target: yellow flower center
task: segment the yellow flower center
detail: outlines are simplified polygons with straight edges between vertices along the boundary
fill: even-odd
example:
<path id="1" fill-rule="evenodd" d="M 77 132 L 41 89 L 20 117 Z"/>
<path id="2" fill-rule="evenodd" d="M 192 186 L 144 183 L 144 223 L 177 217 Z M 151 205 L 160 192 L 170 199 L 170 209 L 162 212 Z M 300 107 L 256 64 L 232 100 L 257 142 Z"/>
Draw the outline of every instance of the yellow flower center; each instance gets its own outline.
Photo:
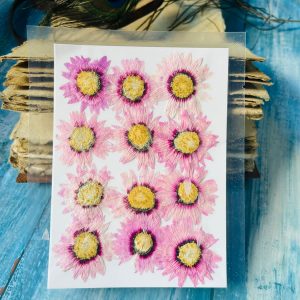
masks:
<path id="1" fill-rule="evenodd" d="M 99 205 L 101 203 L 104 192 L 104 189 L 100 182 L 94 181 L 88 181 L 79 187 L 77 194 L 77 203 L 83 207 L 91 207 Z"/>
<path id="2" fill-rule="evenodd" d="M 150 131 L 146 125 L 141 124 L 137 124 L 132 126 L 128 132 L 127 136 L 130 143 L 134 148 L 140 151 L 146 151 L 149 147 L 151 144 L 152 140 L 152 136 Z"/>
<path id="3" fill-rule="evenodd" d="M 76 83 L 78 88 L 83 95 L 90 96 L 94 96 L 99 91 L 101 87 L 101 83 L 99 75 L 96 72 L 92 71 L 81 71 L 77 76 Z"/>
<path id="4" fill-rule="evenodd" d="M 198 189 L 196 185 L 189 181 L 184 181 L 180 183 L 178 187 L 177 193 L 179 197 L 179 202 L 187 205 L 191 205 L 195 203 L 197 201 L 199 193 Z"/>
<path id="5" fill-rule="evenodd" d="M 99 241 L 97 237 L 94 233 L 90 232 L 83 232 L 78 234 L 75 238 L 73 247 L 73 251 L 76 257 L 80 260 L 89 260 L 94 258 L 97 256 L 99 247 Z"/>
<path id="6" fill-rule="evenodd" d="M 155 206 L 155 195 L 153 191 L 149 188 L 145 186 L 139 185 L 141 186 L 136 186 L 132 188 L 128 194 L 128 201 L 129 203 L 131 208 L 137 211 L 142 212 L 148 211 L 154 208 Z"/>
<path id="7" fill-rule="evenodd" d="M 193 94 L 195 86 L 192 77 L 187 74 L 183 73 L 178 73 L 172 78 L 170 86 L 172 92 L 175 97 L 181 99 L 185 99 L 189 97 Z"/>
<path id="8" fill-rule="evenodd" d="M 201 250 L 200 248 L 195 241 L 191 241 L 183 244 L 177 247 L 177 258 L 181 264 L 182 264 L 187 267 L 194 267 L 199 261 L 201 257 Z"/>
<path id="9" fill-rule="evenodd" d="M 134 238 L 133 244 L 135 252 L 141 255 L 141 256 L 146 255 L 150 253 L 152 249 L 154 244 L 153 240 L 152 235 L 148 233 L 143 231 L 143 232 L 138 233 Z"/>
<path id="10" fill-rule="evenodd" d="M 190 131 L 184 131 L 179 133 L 178 134 L 173 141 L 176 149 L 184 154 L 191 154 L 195 152 L 199 147 L 201 143 L 200 137 L 199 136 L 196 132 Z"/>
<path id="11" fill-rule="evenodd" d="M 133 102 L 140 100 L 140 98 L 144 95 L 145 89 L 145 83 L 143 79 L 138 75 L 129 75 L 123 80 L 122 85 L 122 93 L 124 97 Z"/>
<path id="12" fill-rule="evenodd" d="M 79 152 L 85 152 L 89 150 L 94 146 L 95 142 L 95 135 L 92 129 L 88 127 L 84 126 L 80 127 L 75 127 L 69 139 L 69 143 L 71 148 L 76 151 Z"/>

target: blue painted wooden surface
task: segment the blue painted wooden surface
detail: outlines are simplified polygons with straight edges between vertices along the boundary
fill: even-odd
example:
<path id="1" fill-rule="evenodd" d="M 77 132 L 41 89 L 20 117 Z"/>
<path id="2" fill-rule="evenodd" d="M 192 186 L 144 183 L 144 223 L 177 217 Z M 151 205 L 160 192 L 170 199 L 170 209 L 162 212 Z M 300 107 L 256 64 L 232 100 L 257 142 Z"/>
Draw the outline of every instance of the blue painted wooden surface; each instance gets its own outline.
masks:
<path id="1" fill-rule="evenodd" d="M 299 197 L 300 187 L 299 183 L 300 167 L 300 134 L 299 130 L 300 114 L 300 24 L 295 24 L 281 27 L 274 31 L 259 33 L 253 29 L 249 29 L 248 43 L 249 47 L 255 46 L 255 51 L 269 59 L 263 68 L 266 72 L 272 75 L 275 84 L 271 91 L 272 104 L 265 106 L 265 120 L 259 124 L 259 138 L 261 142 L 259 163 L 262 177 L 260 181 L 253 181 L 248 190 L 249 209 L 251 216 L 249 229 L 249 246 L 248 250 L 249 264 L 248 281 L 247 286 L 250 299 L 300 299 L 300 204 Z M 300 19 L 300 1 L 269 1 L 272 12 L 285 18 Z M 261 5 L 262 1 L 255 0 L 256 5 Z"/>
<path id="2" fill-rule="evenodd" d="M 246 287 L 241 283 L 230 287 L 228 291 L 204 289 L 124 289 L 47 291 L 46 287 L 48 252 L 47 231 L 49 227 L 49 205 L 50 193 L 49 186 L 32 184 L 22 185 L 14 183 L 16 172 L 6 163 L 9 146 L 8 136 L 18 116 L 14 113 L 0 111 L 1 166 L 0 171 L 0 287 L 7 286 L 2 299 L 152 299 L 225 299 L 227 294 L 227 299 L 300 299 L 300 202 L 298 198 L 300 188 L 297 182 L 300 174 L 300 153 L 299 149 L 300 135 L 298 128 L 300 117 L 300 87 L 299 83 L 300 73 L 300 30 L 294 25 L 285 25 L 273 31 L 261 32 L 247 27 L 249 47 L 255 46 L 254 52 L 268 58 L 263 68 L 275 80 L 275 86 L 270 89 L 272 103 L 266 104 L 264 120 L 259 123 L 260 156 L 259 165 L 261 172 L 261 179 L 248 181 L 246 185 L 247 205 L 247 233 L 248 275 Z M 273 13 L 282 17 L 300 18 L 300 1 L 267 1 L 252 0 L 251 3 L 271 9 Z M 7 12 L 11 4 L 12 0 L 0 0 L 0 53 L 5 53 L 15 44 L 7 26 Z M 242 24 L 227 18 L 230 27 L 240 31 Z M 16 259 L 21 259 L 14 273 L 10 272 Z M 0 69 L 0 75 L 4 74 L 6 70 Z"/>

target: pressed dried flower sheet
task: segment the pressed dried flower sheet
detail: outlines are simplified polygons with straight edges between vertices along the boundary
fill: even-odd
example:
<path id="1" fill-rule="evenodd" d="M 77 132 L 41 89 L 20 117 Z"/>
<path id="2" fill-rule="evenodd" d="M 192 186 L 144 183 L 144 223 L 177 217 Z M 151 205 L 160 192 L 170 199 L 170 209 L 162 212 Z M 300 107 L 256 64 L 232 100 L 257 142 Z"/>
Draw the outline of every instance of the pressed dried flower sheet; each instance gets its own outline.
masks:
<path id="1" fill-rule="evenodd" d="M 226 266 L 226 144 L 228 65 L 228 48 L 204 48 L 93 46 L 55 44 L 54 55 L 54 138 L 51 219 L 50 250 L 48 288 L 132 287 L 226 287 L 227 281 Z"/>

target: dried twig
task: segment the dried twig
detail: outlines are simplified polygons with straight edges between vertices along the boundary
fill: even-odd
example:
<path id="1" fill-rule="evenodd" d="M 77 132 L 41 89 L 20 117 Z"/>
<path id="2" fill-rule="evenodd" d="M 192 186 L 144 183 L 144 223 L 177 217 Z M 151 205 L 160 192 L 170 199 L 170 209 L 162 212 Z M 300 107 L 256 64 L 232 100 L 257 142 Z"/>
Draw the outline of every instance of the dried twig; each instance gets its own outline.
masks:
<path id="1" fill-rule="evenodd" d="M 178 2 L 178 12 L 174 20 L 169 26 L 168 30 L 173 30 L 182 24 L 187 24 L 193 21 L 198 14 L 209 8 L 218 8 L 224 10 L 230 10 L 234 16 L 240 18 L 247 15 L 245 22 L 250 25 L 262 31 L 268 30 L 272 30 L 287 23 L 300 23 L 300 20 L 277 17 L 264 8 L 253 6 L 243 0 L 192 0 L 189 5 L 185 5 L 182 0 L 155 0 L 136 10 L 137 0 L 130 0 L 118 1 L 119 5 L 116 6 L 113 1 L 103 0 L 50 0 L 46 1 L 42 0 L 15 0 L 12 6 L 11 15 L 11 25 L 12 31 L 16 37 L 20 38 L 13 25 L 13 18 L 15 13 L 19 6 L 24 6 L 24 2 L 31 1 L 34 6 L 45 11 L 45 16 L 41 24 L 47 26 L 86 27 L 94 27 L 112 29 L 117 29 L 125 26 L 147 15 L 147 17 L 137 29 L 149 30 L 153 23 L 168 6 Z M 261 24 L 256 22 L 261 20 Z"/>
<path id="2" fill-rule="evenodd" d="M 178 14 L 173 22 L 169 27 L 169 30 L 173 30 L 182 24 L 190 23 L 198 14 L 202 12 L 208 8 L 217 8 L 225 10 L 231 10 L 235 16 L 240 17 L 234 9 L 237 9 L 239 13 L 245 13 L 252 18 L 257 20 L 262 21 L 262 26 L 257 25 L 257 24 L 246 19 L 246 23 L 260 30 L 264 31 L 268 30 L 272 30 L 279 27 L 286 23 L 300 23 L 300 20 L 296 20 L 289 18 L 283 18 L 277 17 L 266 10 L 265 8 L 253 6 L 246 2 L 242 0 L 224 0 L 220 1 L 216 0 L 195 0 Z M 149 29 L 154 20 L 153 20 L 152 16 L 157 14 L 158 9 L 157 11 L 153 11 L 151 15 L 145 20 L 144 24 L 147 23 L 147 26 L 143 29 L 145 30 Z M 168 1 L 163 1 L 169 5 L 175 3 L 182 3 L 182 0 L 166 0 Z"/>

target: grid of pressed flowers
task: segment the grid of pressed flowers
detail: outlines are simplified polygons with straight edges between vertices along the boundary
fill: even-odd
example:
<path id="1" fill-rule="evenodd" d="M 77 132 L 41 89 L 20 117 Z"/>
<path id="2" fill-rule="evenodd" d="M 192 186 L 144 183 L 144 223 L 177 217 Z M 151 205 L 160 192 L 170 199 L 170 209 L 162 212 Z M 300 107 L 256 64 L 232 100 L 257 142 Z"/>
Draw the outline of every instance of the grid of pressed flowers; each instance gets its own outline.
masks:
<path id="1" fill-rule="evenodd" d="M 188 277 L 196 287 L 211 279 L 221 257 L 210 248 L 217 240 L 213 235 L 204 231 L 201 225 L 201 218 L 213 213 L 216 199 L 217 186 L 214 180 L 206 179 L 205 161 L 211 159 L 209 150 L 217 145 L 217 137 L 209 131 L 210 123 L 201 111 L 200 100 L 206 98 L 207 80 L 211 74 L 209 69 L 202 59 L 194 59 L 191 54 L 178 53 L 165 58 L 157 67 L 156 75 L 147 74 L 144 62 L 138 59 L 123 59 L 121 66 L 113 66 L 106 56 L 94 61 L 86 57 L 72 57 L 65 67 L 63 75 L 68 82 L 60 87 L 69 105 L 80 104 L 80 111 L 73 111 L 69 116 L 69 120 L 61 120 L 58 127 L 57 146 L 61 160 L 66 166 L 76 165 L 76 173 L 68 173 L 59 193 L 63 203 L 64 213 L 71 214 L 73 220 L 59 241 L 53 248 L 59 266 L 66 272 L 72 272 L 74 278 L 80 277 L 85 280 L 106 274 L 106 261 L 116 259 L 123 265 L 130 260 L 135 260 L 134 271 L 140 273 L 157 271 L 171 280 L 177 278 L 179 286 L 183 286 Z M 94 158 L 105 160 L 108 153 L 117 152 L 121 155 L 120 162 L 124 165 L 136 160 L 137 169 L 120 174 L 124 185 L 115 189 L 110 183 L 114 175 L 106 168 L 98 168 Z M 115 217 L 122 220 L 117 232 L 109 233 L 109 224 L 105 220 L 104 207 Z M 105 121 L 99 121 L 99 115 L 105 109 L 113 109 L 117 125 L 109 127 Z M 161 112 L 167 118 L 154 117 L 153 108 L 161 101 L 167 101 L 166 110 Z M 165 171 L 157 173 L 156 164 L 161 164 Z M 90 110 L 91 118 L 86 115 L 85 110 Z"/>

